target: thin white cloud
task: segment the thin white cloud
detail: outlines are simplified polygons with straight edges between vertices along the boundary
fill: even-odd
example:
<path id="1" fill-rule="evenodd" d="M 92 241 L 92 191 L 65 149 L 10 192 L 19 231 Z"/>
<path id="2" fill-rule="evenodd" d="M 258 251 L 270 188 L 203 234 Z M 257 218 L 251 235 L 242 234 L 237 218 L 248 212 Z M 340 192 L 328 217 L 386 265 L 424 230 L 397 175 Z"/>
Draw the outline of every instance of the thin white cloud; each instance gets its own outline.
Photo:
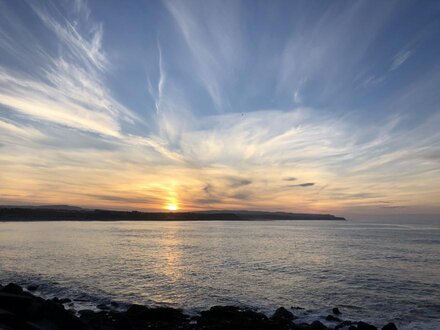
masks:
<path id="1" fill-rule="evenodd" d="M 60 14 L 56 7 L 49 5 L 47 7 L 39 6 L 32 2 L 30 4 L 34 11 L 45 25 L 56 34 L 56 35 L 65 48 L 69 50 L 76 60 L 81 60 L 83 64 L 92 69 L 96 69 L 104 70 L 108 64 L 108 61 L 105 55 L 102 51 L 102 45 L 103 29 L 101 24 L 88 21 L 91 37 L 89 38 L 84 37 L 77 26 Z M 85 3 L 82 3 L 80 9 L 84 10 Z M 83 17 L 83 19 L 87 19 L 87 17 Z M 50 9 L 52 13 L 49 12 Z"/>
<path id="2" fill-rule="evenodd" d="M 102 26 L 93 22 L 84 21 L 84 29 L 89 28 L 89 38 L 84 37 L 78 27 L 61 15 L 58 9 L 50 3 L 46 6 L 40 6 L 32 1 L 31 7 L 41 20 L 55 35 L 59 52 L 55 54 L 50 54 L 46 52 L 46 56 L 40 58 L 39 66 L 30 74 L 16 70 L 0 67 L 0 104 L 18 112 L 33 116 L 40 119 L 58 124 L 83 130 L 116 137 L 121 136 L 121 122 L 127 122 L 140 121 L 137 116 L 114 99 L 103 83 L 103 71 L 108 71 L 109 63 L 102 49 L 102 39 L 103 31 Z M 87 12 L 85 4 L 81 2 L 77 5 L 79 13 Z M 26 53 L 29 58 L 33 59 L 33 53 Z M 40 45 L 36 43 L 34 48 L 38 49 Z M 10 47 L 20 47 L 16 43 Z M 16 52 L 24 53 L 19 48 Z"/>
<path id="3" fill-rule="evenodd" d="M 0 118 L 0 135 L 1 141 L 5 142 L 6 136 L 9 138 L 10 142 L 12 137 L 15 141 L 18 138 L 23 138 L 32 141 L 42 139 L 46 136 L 42 132 L 32 127 L 22 125 L 9 121 L 5 121 Z"/>
<path id="4" fill-rule="evenodd" d="M 157 96 L 155 104 L 156 111 L 157 113 L 160 111 L 162 98 L 163 98 L 163 92 L 165 84 L 166 79 L 166 75 L 162 58 L 162 51 L 159 43 L 158 42 L 158 47 L 159 61 L 158 65 L 159 69 L 159 78 L 157 86 Z"/>
<path id="5" fill-rule="evenodd" d="M 243 64 L 243 46 L 244 42 L 241 38 L 242 34 L 239 27 L 239 17 L 240 9 L 238 3 L 232 1 L 217 3 L 213 2 L 209 3 L 191 1 L 187 2 L 163 1 L 166 7 L 174 19 L 192 55 L 195 71 L 209 95 L 218 109 L 222 110 L 227 100 L 228 95 L 224 93 L 224 85 L 230 82 L 227 77 L 236 75 L 240 64 Z"/>
<path id="6" fill-rule="evenodd" d="M 401 50 L 394 56 L 393 61 L 390 68 L 390 71 L 393 71 L 400 67 L 404 62 L 406 62 L 413 53 L 413 51 L 411 50 Z"/>

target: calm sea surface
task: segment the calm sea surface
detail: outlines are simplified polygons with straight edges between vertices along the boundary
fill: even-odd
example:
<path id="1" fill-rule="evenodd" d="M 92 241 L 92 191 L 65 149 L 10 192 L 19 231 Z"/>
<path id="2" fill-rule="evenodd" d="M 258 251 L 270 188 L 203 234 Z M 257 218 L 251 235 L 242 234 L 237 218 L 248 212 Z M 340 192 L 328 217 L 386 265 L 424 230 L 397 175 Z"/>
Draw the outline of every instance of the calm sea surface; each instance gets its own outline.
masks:
<path id="1" fill-rule="evenodd" d="M 148 304 L 166 304 L 192 311 L 206 308 L 216 304 L 237 304 L 255 307 L 268 313 L 280 306 L 301 306 L 306 310 L 294 311 L 305 319 L 327 314 L 332 307 L 339 306 L 345 319 L 361 319 L 380 325 L 392 320 L 402 329 L 440 329 L 440 222 L 399 224 L 393 223 L 355 222 L 293 221 L 233 222 L 66 222 L 0 223 L 0 284 L 14 281 L 22 284 L 39 283 L 41 295 L 76 298 L 77 308 L 110 300 Z"/>

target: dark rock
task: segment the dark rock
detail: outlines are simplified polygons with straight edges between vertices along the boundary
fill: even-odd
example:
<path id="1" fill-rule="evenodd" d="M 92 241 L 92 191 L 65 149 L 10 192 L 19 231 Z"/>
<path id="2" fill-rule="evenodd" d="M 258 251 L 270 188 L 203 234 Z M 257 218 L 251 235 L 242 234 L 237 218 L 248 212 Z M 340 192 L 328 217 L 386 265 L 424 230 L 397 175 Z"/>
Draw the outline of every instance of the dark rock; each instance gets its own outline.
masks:
<path id="1" fill-rule="evenodd" d="M 56 325 L 55 325 L 49 321 L 46 320 L 45 322 L 35 322 L 37 323 L 31 322 L 26 322 L 26 330 L 43 330 L 52 329 L 56 329 Z"/>
<path id="2" fill-rule="evenodd" d="M 133 329 L 133 328 L 128 318 L 126 317 L 118 317 L 120 318 L 116 318 L 114 324 L 114 328 L 118 330 L 129 330 Z"/>
<path id="3" fill-rule="evenodd" d="M 291 306 L 290 309 L 301 310 L 305 309 L 304 308 L 296 306 Z"/>
<path id="4" fill-rule="evenodd" d="M 128 317 L 140 319 L 148 321 L 168 321 L 166 322 L 175 321 L 173 322 L 179 321 L 187 320 L 187 316 L 183 314 L 180 310 L 168 307 L 164 307 L 150 308 L 142 305 L 132 304 L 128 309 L 126 313 Z"/>
<path id="5" fill-rule="evenodd" d="M 248 309 L 244 309 L 234 306 L 213 306 L 207 311 L 202 312 L 197 324 L 203 328 L 214 329 L 270 329 L 270 324 L 269 319 L 263 314 Z"/>
<path id="6" fill-rule="evenodd" d="M 86 309 L 82 309 L 84 310 L 79 310 L 78 313 L 80 316 L 93 314 L 96 313 L 92 310 Z"/>
<path id="7" fill-rule="evenodd" d="M 338 315 L 342 314 L 340 311 L 337 307 L 336 307 L 332 309 L 333 314 Z"/>
<path id="8" fill-rule="evenodd" d="M 44 309 L 44 300 L 40 298 L 41 299 L 36 299 L 32 300 L 31 304 L 27 307 L 26 312 L 26 319 L 31 321 L 40 319 L 43 313 Z"/>
<path id="9" fill-rule="evenodd" d="M 61 299 L 57 297 L 55 297 L 49 300 L 55 303 L 60 304 L 61 304 L 61 305 L 66 303 L 70 303 L 71 301 L 71 299 L 67 298 L 61 298 Z"/>
<path id="10" fill-rule="evenodd" d="M 30 297 L 23 295 L 14 294 L 2 292 L 0 292 L 0 308 L 4 309 L 8 311 L 16 314 L 19 315 L 25 314 L 26 309 L 30 306 L 33 300 L 32 297 Z"/>
<path id="11" fill-rule="evenodd" d="M 347 327 L 353 324 L 353 322 L 348 320 L 344 320 L 346 321 L 343 321 L 335 327 L 335 330 L 338 330 L 342 328 Z"/>
<path id="12" fill-rule="evenodd" d="M 37 297 L 26 291 L 16 284 L 11 283 L 4 287 L 0 287 L 0 329 L 5 330 L 11 329 L 36 330 L 48 329 L 53 330 L 63 329 L 70 330 L 88 330 L 92 329 L 107 330 L 177 329 L 182 330 L 194 330 L 198 329 L 211 330 L 229 329 L 234 330 L 270 330 L 274 329 L 281 330 L 328 330 L 326 326 L 318 320 L 308 324 L 303 323 L 298 325 L 292 322 L 296 318 L 291 311 L 280 306 L 270 318 L 263 314 L 250 309 L 233 306 L 214 306 L 197 316 L 190 319 L 180 310 L 168 307 L 157 307 L 153 308 L 140 305 L 131 305 L 126 312 L 117 312 L 114 307 L 119 307 L 118 303 L 103 304 L 96 306 L 102 311 L 83 310 L 79 311 L 80 318 L 74 315 L 74 310 L 66 310 L 63 304 L 73 304 L 69 298 L 47 300 Z M 375 326 L 362 322 L 342 321 L 334 315 L 327 315 L 326 320 L 332 322 L 341 322 L 333 329 L 338 330 L 348 327 L 349 330 L 378 330 Z M 398 330 L 394 323 L 388 323 L 381 330 Z M 341 314 L 338 309 L 334 307 L 333 314 Z M 36 288 L 28 286 L 28 290 L 36 290 Z"/>
<path id="13" fill-rule="evenodd" d="M 13 329 L 23 327 L 23 322 L 14 314 L 8 311 L 1 309 L 0 310 L 0 328 L 1 330 L 3 325 L 4 325 Z"/>
<path id="14" fill-rule="evenodd" d="M 397 326 L 392 322 L 389 323 L 384 326 L 383 326 L 381 330 L 398 330 Z"/>
<path id="15" fill-rule="evenodd" d="M 24 291 L 23 290 L 19 285 L 13 283 L 9 283 L 9 284 L 4 287 L 3 287 L 1 291 L 5 293 L 16 294 L 20 294 Z"/>
<path id="16" fill-rule="evenodd" d="M 54 322 L 59 328 L 64 329 L 85 329 L 87 328 L 86 324 L 66 310 L 65 310 L 63 306 L 57 303 L 47 300 L 43 306 L 43 316 L 48 319 Z"/>
<path id="17" fill-rule="evenodd" d="M 378 329 L 374 326 L 362 321 L 359 321 L 357 324 L 357 329 L 360 330 L 376 330 Z"/>
<path id="18" fill-rule="evenodd" d="M 27 290 L 32 291 L 36 291 L 39 287 L 39 285 L 34 284 L 30 284 L 32 285 L 27 286 Z"/>
<path id="19" fill-rule="evenodd" d="M 324 330 L 328 329 L 324 324 L 319 321 L 313 321 L 310 325 L 310 329 L 313 330 Z"/>
<path id="20" fill-rule="evenodd" d="M 13 330 L 15 329 L 11 327 L 6 325 L 7 324 L 0 323 L 0 329 L 3 330 Z"/>
<path id="21" fill-rule="evenodd" d="M 92 311 L 82 312 L 80 319 L 90 327 L 94 329 L 114 329 L 114 323 L 115 323 L 113 319 L 109 313 L 105 311 L 95 312 Z"/>
<path id="22" fill-rule="evenodd" d="M 292 313 L 283 307 L 279 307 L 272 316 L 271 319 L 274 320 L 287 320 L 291 321 L 297 318 Z"/>
<path id="23" fill-rule="evenodd" d="M 271 328 L 278 329 L 291 329 L 295 326 L 293 325 L 292 321 L 297 318 L 293 315 L 293 313 L 287 310 L 283 307 L 279 307 L 274 313 L 271 317 L 270 320 L 271 324 Z M 265 323 L 265 321 L 262 322 Z M 266 324 L 261 324 L 264 325 Z"/>
<path id="24" fill-rule="evenodd" d="M 327 330 L 330 328 L 327 328 L 324 324 L 319 321 L 315 321 L 310 324 L 303 323 L 298 325 L 297 324 L 297 329 L 306 330 Z"/>
<path id="25" fill-rule="evenodd" d="M 339 318 L 332 315 L 328 315 L 325 319 L 328 321 L 335 322 L 340 322 L 343 321 Z"/>

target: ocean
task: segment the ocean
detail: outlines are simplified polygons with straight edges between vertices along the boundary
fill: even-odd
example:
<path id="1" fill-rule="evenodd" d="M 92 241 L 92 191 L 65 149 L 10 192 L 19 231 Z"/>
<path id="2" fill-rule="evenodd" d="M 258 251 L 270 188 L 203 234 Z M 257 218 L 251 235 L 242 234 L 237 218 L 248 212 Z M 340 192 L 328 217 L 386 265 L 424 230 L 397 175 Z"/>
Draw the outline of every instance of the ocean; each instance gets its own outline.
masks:
<path id="1" fill-rule="evenodd" d="M 0 222 L 0 284 L 15 282 L 22 285 L 39 284 L 38 294 L 45 297 L 75 298 L 75 309 L 95 307 L 99 303 L 116 301 L 122 304 L 136 303 L 177 307 L 191 313 L 217 305 L 239 305 L 254 308 L 269 314 L 278 307 L 303 307 L 292 311 L 305 321 L 328 315 L 333 307 L 339 307 L 344 319 L 365 321 L 380 326 L 392 320 L 401 329 L 440 329 L 440 222 L 422 222 L 416 219 L 404 223 L 371 221 L 270 221 L 120 222 Z"/>

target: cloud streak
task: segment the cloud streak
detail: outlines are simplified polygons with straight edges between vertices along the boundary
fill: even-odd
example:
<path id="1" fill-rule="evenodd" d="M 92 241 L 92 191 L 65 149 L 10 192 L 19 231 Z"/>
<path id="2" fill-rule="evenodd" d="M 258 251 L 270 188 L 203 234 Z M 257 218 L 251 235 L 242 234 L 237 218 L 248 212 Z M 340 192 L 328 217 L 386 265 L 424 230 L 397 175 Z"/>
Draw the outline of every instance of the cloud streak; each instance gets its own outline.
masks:
<path id="1" fill-rule="evenodd" d="M 32 9 L 47 29 L 53 32 L 56 38 L 59 51 L 52 55 L 47 54 L 45 58 L 41 61 L 39 69 L 31 73 L 10 70 L 4 67 L 0 67 L 0 104 L 12 110 L 44 120 L 69 127 L 114 137 L 121 136 L 120 121 L 126 121 L 130 122 L 137 120 L 137 116 L 114 99 L 103 83 L 101 72 L 107 70 L 109 66 L 108 60 L 102 50 L 102 37 L 103 31 L 101 25 L 89 24 L 92 36 L 88 39 L 84 38 L 78 29 L 73 23 L 62 17 L 49 3 L 48 8 L 40 7 L 32 3 Z M 60 16 L 59 21 L 52 15 Z M 20 48 L 14 52 L 21 52 Z M 28 56 L 33 57 L 32 52 Z"/>
<path id="2" fill-rule="evenodd" d="M 410 50 L 403 50 L 405 51 L 401 51 L 397 54 L 395 56 L 391 65 L 390 69 L 391 71 L 395 70 L 399 67 L 405 62 L 407 61 L 412 54 L 412 51 Z"/>

